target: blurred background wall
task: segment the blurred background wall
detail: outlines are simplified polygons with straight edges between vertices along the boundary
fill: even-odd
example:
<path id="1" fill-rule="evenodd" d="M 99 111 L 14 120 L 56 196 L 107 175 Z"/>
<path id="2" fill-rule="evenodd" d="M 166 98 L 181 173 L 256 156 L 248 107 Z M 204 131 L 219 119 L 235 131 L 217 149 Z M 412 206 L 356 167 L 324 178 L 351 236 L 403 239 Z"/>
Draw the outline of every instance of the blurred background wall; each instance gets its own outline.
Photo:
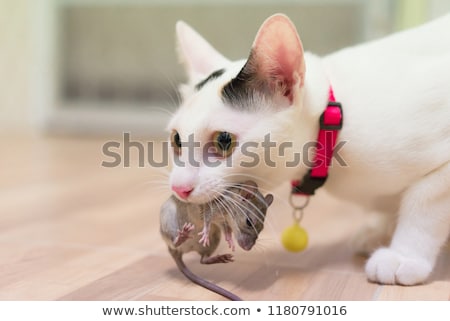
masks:
<path id="1" fill-rule="evenodd" d="M 31 49 L 31 30 L 29 4 L 27 0 L 20 0 L 14 1 L 0 0 L 0 131 L 7 130 L 15 130 L 19 131 L 26 130 L 31 126 L 31 120 L 33 116 L 32 104 L 30 100 L 31 74 L 31 62 L 32 58 Z"/>
<path id="2" fill-rule="evenodd" d="M 0 0 L 0 132 L 44 132 L 70 134 L 99 135 L 129 131 L 146 136 L 161 135 L 169 114 L 178 104 L 176 85 L 185 78 L 175 54 L 174 23 L 180 19 L 189 23 L 203 35 L 219 50 L 231 59 L 246 57 L 259 25 L 270 14 L 281 12 L 288 14 L 297 26 L 306 50 L 321 54 L 325 54 L 353 44 L 372 39 L 431 20 L 450 11 L 450 0 L 277 0 L 252 1 L 224 0 L 220 1 L 192 0 L 122 0 Z"/>

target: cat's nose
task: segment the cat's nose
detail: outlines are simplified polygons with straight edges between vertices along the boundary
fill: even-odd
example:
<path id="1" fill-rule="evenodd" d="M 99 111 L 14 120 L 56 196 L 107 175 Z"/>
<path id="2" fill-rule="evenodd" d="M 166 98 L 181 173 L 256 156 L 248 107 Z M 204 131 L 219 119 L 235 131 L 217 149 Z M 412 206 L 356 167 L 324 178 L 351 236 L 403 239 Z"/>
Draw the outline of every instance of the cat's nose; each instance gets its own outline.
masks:
<path id="1" fill-rule="evenodd" d="M 172 185 L 172 189 L 179 197 L 183 199 L 187 199 L 189 195 L 190 195 L 194 188 L 191 186 L 185 186 L 187 185 L 181 186 L 176 186 Z"/>

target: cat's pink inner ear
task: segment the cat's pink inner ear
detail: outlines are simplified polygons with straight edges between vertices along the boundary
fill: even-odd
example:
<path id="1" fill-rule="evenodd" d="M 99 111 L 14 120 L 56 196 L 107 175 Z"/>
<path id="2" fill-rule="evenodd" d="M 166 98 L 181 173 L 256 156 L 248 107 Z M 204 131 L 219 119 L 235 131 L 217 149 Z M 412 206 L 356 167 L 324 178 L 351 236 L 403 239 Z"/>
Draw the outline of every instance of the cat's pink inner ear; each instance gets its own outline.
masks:
<path id="1" fill-rule="evenodd" d="M 292 95 L 292 86 L 297 85 L 302 87 L 305 71 L 304 56 L 302 44 L 295 27 L 288 17 L 282 14 L 278 14 L 270 17 L 265 21 L 259 30 L 255 39 L 252 50 L 256 60 L 255 63 L 259 77 L 263 77 L 266 79 L 272 79 L 276 82 L 275 86 L 280 86 L 284 95 L 288 97 Z"/>

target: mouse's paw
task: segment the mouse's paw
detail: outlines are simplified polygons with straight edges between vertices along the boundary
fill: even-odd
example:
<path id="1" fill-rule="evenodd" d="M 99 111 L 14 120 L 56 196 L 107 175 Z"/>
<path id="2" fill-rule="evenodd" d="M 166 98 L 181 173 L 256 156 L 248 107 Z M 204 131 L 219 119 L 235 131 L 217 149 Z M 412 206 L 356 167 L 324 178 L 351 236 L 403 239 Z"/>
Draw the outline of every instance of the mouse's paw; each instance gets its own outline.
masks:
<path id="1" fill-rule="evenodd" d="M 189 236 L 190 233 L 193 229 L 194 231 L 195 225 L 193 223 L 187 222 L 183 225 L 181 232 L 180 230 L 180 232 Z"/>
<path id="2" fill-rule="evenodd" d="M 199 243 L 203 245 L 205 247 L 209 247 L 210 243 L 209 239 L 209 235 L 207 234 L 200 234 L 201 232 L 198 234 L 201 235 L 202 235 L 199 241 Z"/>
<path id="3" fill-rule="evenodd" d="M 178 246 L 185 242 L 188 239 L 193 237 L 191 235 L 190 237 L 190 232 L 195 228 L 194 224 L 190 223 L 185 223 L 182 228 L 182 229 L 177 231 L 177 236 L 174 241 L 174 245 L 177 246 Z"/>
<path id="4" fill-rule="evenodd" d="M 376 251 L 368 261 L 366 265 L 366 273 L 370 281 L 385 284 L 390 284 L 413 285 L 423 283 L 432 271 L 432 265 L 424 259 L 412 258 L 407 257 L 389 248 L 381 248 Z"/>
<path id="5" fill-rule="evenodd" d="M 234 262 L 234 258 L 232 254 L 225 254 L 221 255 L 217 255 L 219 262 L 217 263 L 227 263 Z"/>
<path id="6" fill-rule="evenodd" d="M 232 234 L 230 233 L 225 232 L 225 239 L 229 247 L 232 251 L 235 251 L 235 246 L 232 236 Z"/>
<path id="7" fill-rule="evenodd" d="M 222 255 L 218 255 L 211 257 L 204 257 L 201 259 L 201 263 L 204 264 L 210 264 L 223 263 L 227 263 L 234 262 L 234 259 L 232 254 L 224 254 Z"/>
<path id="8" fill-rule="evenodd" d="M 230 249 L 234 252 L 235 250 L 235 245 L 233 240 L 231 239 L 227 239 L 229 240 L 226 240 Z"/>
<path id="9" fill-rule="evenodd" d="M 197 234 L 201 236 L 199 243 L 203 245 L 204 247 L 208 247 L 210 245 L 209 234 L 209 229 L 205 226 L 202 231 Z"/>

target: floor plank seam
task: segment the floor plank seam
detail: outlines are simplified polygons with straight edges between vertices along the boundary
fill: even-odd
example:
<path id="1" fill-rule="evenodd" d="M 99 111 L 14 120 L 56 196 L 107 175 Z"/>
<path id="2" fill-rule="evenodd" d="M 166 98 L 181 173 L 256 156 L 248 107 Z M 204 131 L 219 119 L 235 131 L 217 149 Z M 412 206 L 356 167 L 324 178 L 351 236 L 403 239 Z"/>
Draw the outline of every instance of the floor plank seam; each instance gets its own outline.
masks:
<path id="1" fill-rule="evenodd" d="M 372 301 L 379 301 L 379 298 L 381 294 L 383 287 L 383 285 L 377 285 L 377 288 L 376 288 L 372 297 Z"/>

